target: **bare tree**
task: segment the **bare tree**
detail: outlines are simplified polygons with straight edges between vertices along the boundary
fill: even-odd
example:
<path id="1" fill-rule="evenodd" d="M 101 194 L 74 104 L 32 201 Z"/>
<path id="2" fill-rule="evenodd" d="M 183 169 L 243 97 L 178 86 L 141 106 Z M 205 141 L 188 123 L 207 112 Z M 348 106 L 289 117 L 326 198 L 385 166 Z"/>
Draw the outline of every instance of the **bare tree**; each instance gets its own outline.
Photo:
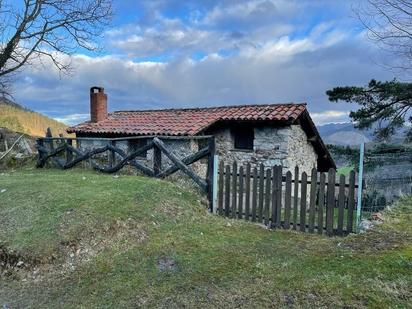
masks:
<path id="1" fill-rule="evenodd" d="M 412 4 L 411 0 L 368 0 L 355 9 L 355 11 L 359 19 L 368 31 L 369 38 L 381 47 L 394 53 L 398 60 L 393 67 L 408 70 L 412 70 Z"/>
<path id="2" fill-rule="evenodd" d="M 54 65 L 61 71 L 67 71 L 70 67 L 70 63 L 63 61 L 61 55 L 72 55 L 79 47 L 90 51 L 97 50 L 97 39 L 101 36 L 103 28 L 109 23 L 112 12 L 111 7 L 111 0 L 14 0 L 10 1 L 0 0 L 0 93 L 5 92 L 10 76 L 24 66 L 31 63 L 36 58 L 44 59 L 44 57 L 51 59 Z"/>

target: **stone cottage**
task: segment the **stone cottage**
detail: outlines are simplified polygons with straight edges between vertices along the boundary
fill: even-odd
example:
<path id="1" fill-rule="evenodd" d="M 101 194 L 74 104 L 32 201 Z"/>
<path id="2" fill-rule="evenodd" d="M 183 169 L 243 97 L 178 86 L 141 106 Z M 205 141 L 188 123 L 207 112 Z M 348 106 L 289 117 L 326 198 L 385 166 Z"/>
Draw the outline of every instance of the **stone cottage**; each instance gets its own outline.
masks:
<path id="1" fill-rule="evenodd" d="M 268 167 L 279 164 L 283 166 L 284 170 L 292 170 L 297 164 L 302 171 L 309 172 L 314 166 L 320 171 L 326 171 L 330 168 L 337 168 L 329 152 L 323 142 L 308 112 L 305 104 L 276 104 L 225 106 L 219 107 L 153 110 L 119 111 L 108 114 L 107 109 L 107 95 L 101 87 L 92 87 L 90 91 L 90 100 L 91 120 L 69 128 L 67 133 L 75 133 L 77 137 L 97 137 L 162 136 L 187 136 L 210 135 L 215 136 L 217 154 L 226 162 L 230 163 L 236 160 L 240 164 L 248 162 L 253 164 L 263 163 Z M 184 139 L 176 139 L 168 142 L 174 144 L 173 149 L 177 152 L 197 151 L 202 146 L 200 141 Z M 146 143 L 146 139 L 142 138 L 137 140 L 129 141 L 122 146 L 129 151 Z M 141 160 L 148 159 L 152 155 L 147 152 Z"/>

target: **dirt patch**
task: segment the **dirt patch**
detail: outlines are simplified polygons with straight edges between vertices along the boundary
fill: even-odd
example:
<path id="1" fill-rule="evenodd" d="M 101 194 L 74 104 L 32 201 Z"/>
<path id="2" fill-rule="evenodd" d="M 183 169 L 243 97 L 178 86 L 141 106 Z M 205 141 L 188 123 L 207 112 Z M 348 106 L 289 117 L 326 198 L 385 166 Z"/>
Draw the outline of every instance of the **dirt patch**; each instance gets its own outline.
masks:
<path id="1" fill-rule="evenodd" d="M 103 231 L 97 235 L 87 235 L 88 237 L 61 242 L 58 251 L 47 257 L 44 257 L 40 260 L 9 252 L 6 248 L 0 246 L 0 262 L 2 273 L 15 280 L 28 281 L 41 281 L 46 277 L 53 275 L 63 275 L 72 272 L 82 265 L 88 262 L 104 250 L 115 247 L 119 251 L 124 251 L 130 249 L 130 247 L 141 243 L 146 239 L 147 235 L 145 229 L 138 223 L 130 219 L 123 221 L 116 221 L 109 225 L 102 227 Z"/>
<path id="2" fill-rule="evenodd" d="M 401 232 L 394 230 L 389 232 L 382 230 L 379 228 L 374 228 L 365 233 L 356 235 L 347 238 L 341 243 L 341 247 L 352 250 L 352 251 L 363 252 L 377 251 L 390 250 L 406 246 L 412 242 L 412 236 L 407 233 Z"/>
<path id="3" fill-rule="evenodd" d="M 38 259 L 9 250 L 3 246 L 0 246 L 0 276 L 15 277 L 16 270 L 20 271 L 25 272 L 29 271 L 37 267 L 40 263 Z"/>

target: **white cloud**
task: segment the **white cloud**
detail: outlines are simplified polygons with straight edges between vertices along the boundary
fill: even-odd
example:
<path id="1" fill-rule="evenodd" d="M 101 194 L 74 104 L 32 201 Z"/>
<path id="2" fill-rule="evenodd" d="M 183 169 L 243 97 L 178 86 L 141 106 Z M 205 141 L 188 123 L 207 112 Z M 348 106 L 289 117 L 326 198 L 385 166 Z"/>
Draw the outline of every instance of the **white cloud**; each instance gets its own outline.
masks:
<path id="1" fill-rule="evenodd" d="M 72 114 L 61 117 L 55 117 L 54 119 L 61 122 L 71 125 L 86 121 L 86 120 L 90 119 L 90 115 L 88 114 Z"/>
<path id="2" fill-rule="evenodd" d="M 213 53 L 196 61 L 187 57 L 180 57 L 167 62 L 137 62 L 113 56 L 99 57 L 94 58 L 83 55 L 73 56 L 72 62 L 76 70 L 72 76 L 60 76 L 46 60 L 44 69 L 28 67 L 16 85 L 16 98 L 23 104 L 69 122 L 74 121 L 73 115 L 89 114 L 89 86 L 98 85 L 104 86 L 109 96 L 109 110 L 222 105 L 254 103 L 298 102 L 307 101 L 316 123 L 337 122 L 347 118 L 347 109 L 355 107 L 344 104 L 329 103 L 325 94 L 326 90 L 339 85 L 353 85 L 366 84 L 370 78 L 388 79 L 393 77 L 370 61 L 373 51 L 358 38 L 344 38 L 331 43 L 325 39 L 314 39 L 310 37 L 292 40 L 287 38 L 235 55 L 223 57 Z"/>
<path id="3" fill-rule="evenodd" d="M 24 70 L 15 86 L 15 98 L 29 107 L 70 123 L 81 121 L 89 114 L 89 88 L 95 85 L 104 86 L 109 96 L 109 110 L 176 107 L 187 107 L 219 105 L 288 102 L 308 102 L 312 115 L 317 123 L 338 122 L 347 120 L 347 112 L 353 105 L 329 103 L 324 91 L 336 86 L 365 84 L 371 79 L 392 79 L 392 75 L 385 71 L 371 60 L 378 52 L 359 35 L 354 35 L 353 30 L 340 20 L 316 22 L 316 26 L 305 26 L 303 21 L 291 23 L 286 19 L 305 18 L 312 11 L 334 6 L 337 10 L 341 5 L 347 5 L 345 1 L 311 1 L 266 1 L 254 0 L 242 2 L 236 1 L 207 1 L 209 11 L 192 15 L 189 22 L 170 17 L 166 18 L 158 11 L 161 6 L 184 4 L 176 0 L 160 1 L 146 3 L 154 10 L 148 21 L 125 25 L 105 33 L 105 41 L 112 53 L 108 56 L 95 57 L 76 55 L 71 59 L 76 72 L 69 76 L 60 76 L 48 59 L 44 61 L 44 67 L 32 66 Z M 269 18 L 260 20 L 262 10 L 267 11 Z M 205 1 L 198 2 L 206 6 Z M 277 14 L 281 17 L 273 18 Z"/>
<path id="4" fill-rule="evenodd" d="M 328 111 L 321 112 L 317 112 L 311 113 L 311 116 L 314 121 L 317 125 L 321 125 L 329 123 L 344 123 L 349 121 L 349 112 L 345 111 L 331 110 L 326 110 Z"/>

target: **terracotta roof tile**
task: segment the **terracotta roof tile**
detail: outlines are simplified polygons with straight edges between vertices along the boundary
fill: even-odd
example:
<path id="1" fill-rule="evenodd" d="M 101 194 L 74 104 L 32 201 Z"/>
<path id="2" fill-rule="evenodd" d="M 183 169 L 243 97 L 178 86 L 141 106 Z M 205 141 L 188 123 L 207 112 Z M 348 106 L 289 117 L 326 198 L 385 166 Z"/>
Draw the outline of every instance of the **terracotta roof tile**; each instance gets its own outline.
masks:
<path id="1" fill-rule="evenodd" d="M 204 108 L 180 109 L 149 110 L 133 111 L 120 111 L 109 114 L 107 119 L 96 123 L 86 122 L 69 128 L 68 133 L 97 133 L 135 135 L 196 135 L 214 123 L 220 120 L 254 120 L 277 121 L 295 121 L 306 109 L 306 104 L 271 104 L 267 105 L 253 105 L 231 106 Z"/>

